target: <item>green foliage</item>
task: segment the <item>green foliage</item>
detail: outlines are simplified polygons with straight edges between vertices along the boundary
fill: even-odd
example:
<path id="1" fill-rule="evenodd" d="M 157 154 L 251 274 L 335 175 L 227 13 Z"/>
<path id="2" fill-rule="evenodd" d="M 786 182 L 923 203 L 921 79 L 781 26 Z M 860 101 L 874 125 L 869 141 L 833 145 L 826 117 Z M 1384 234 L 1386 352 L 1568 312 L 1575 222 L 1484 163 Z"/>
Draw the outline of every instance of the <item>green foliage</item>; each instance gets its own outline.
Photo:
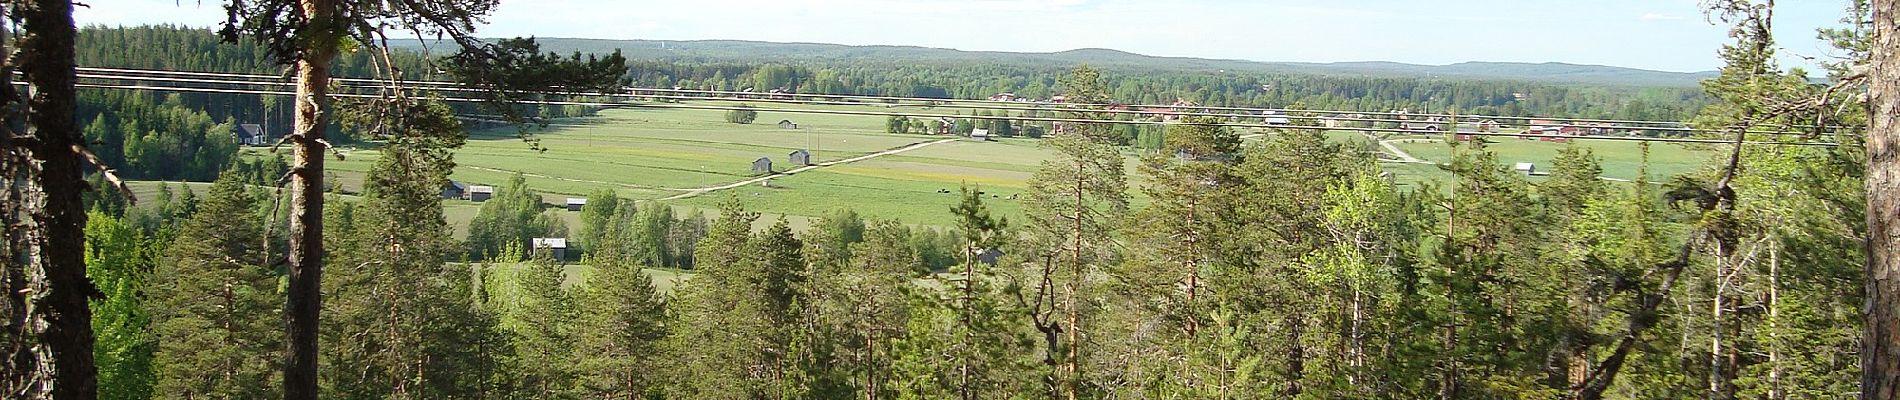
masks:
<path id="1" fill-rule="evenodd" d="M 730 123 L 741 124 L 750 124 L 756 120 L 758 113 L 756 110 L 752 110 L 750 105 L 740 104 L 737 109 L 727 111 L 725 115 L 725 121 Z"/>
<path id="2" fill-rule="evenodd" d="M 484 259 L 495 256 L 503 249 L 511 247 L 526 248 L 533 237 L 565 237 L 566 229 L 563 223 L 543 213 L 544 206 L 541 195 L 527 186 L 525 178 L 518 172 L 488 200 L 482 206 L 478 214 L 469 224 L 468 253 L 471 258 Z"/>
<path id="3" fill-rule="evenodd" d="M 326 396 L 346 398 L 466 398 L 499 391 L 503 388 L 491 374 L 503 364 L 499 359 L 512 345 L 498 328 L 496 316 L 478 308 L 469 268 L 445 263 L 450 255 L 462 252 L 451 236 L 438 196 L 453 165 L 451 151 L 462 143 L 459 124 L 444 118 L 447 108 L 423 106 L 387 135 L 381 156 L 366 178 L 363 200 L 332 209 L 327 247 L 334 252 L 323 286 L 329 291 L 322 321 L 322 346 L 327 350 L 320 376 L 325 383 Z"/>
<path id="4" fill-rule="evenodd" d="M 284 349 L 280 320 L 284 299 L 278 291 L 277 276 L 264 263 L 261 219 L 254 201 L 235 174 L 224 174 L 214 186 L 201 209 L 186 222 L 157 268 L 153 287 L 167 289 L 156 293 L 148 306 L 154 321 L 153 333 L 159 340 L 154 365 L 157 381 L 154 391 L 156 397 L 264 398 L 278 396 L 278 353 Z"/>
<path id="5" fill-rule="evenodd" d="M 103 294 L 103 298 L 91 302 L 93 330 L 97 338 L 93 355 L 99 367 L 98 387 L 102 398 L 151 398 L 156 380 L 153 361 L 158 339 L 152 334 L 153 311 L 149 310 L 147 293 L 152 293 L 153 273 L 156 260 L 163 252 L 159 245 L 137 229 L 111 216 L 95 211 L 88 216 L 86 231 L 87 274 Z"/>
<path id="6" fill-rule="evenodd" d="M 577 335 L 578 344 L 576 369 L 579 373 L 580 396 L 586 398 L 641 398 L 658 395 L 664 380 L 656 373 L 663 367 L 660 341 L 666 336 L 668 327 L 666 298 L 654 288 L 651 277 L 642 272 L 636 264 L 610 258 L 594 258 L 586 263 L 594 266 L 593 273 L 587 277 L 585 286 L 577 296 L 581 313 Z"/>

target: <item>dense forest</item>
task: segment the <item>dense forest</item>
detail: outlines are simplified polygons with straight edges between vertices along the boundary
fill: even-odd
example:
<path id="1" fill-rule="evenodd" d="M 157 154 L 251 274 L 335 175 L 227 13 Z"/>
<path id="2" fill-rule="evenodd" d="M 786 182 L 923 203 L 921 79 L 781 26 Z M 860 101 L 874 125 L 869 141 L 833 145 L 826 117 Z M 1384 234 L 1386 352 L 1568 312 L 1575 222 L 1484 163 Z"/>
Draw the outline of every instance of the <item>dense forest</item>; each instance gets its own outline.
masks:
<path id="1" fill-rule="evenodd" d="M 1245 145 L 1234 130 L 1210 124 L 1178 124 L 1144 136 L 1107 123 L 1073 123 L 1034 134 L 1057 155 L 1034 172 L 1017 221 L 993 215 L 978 187 L 963 187 L 952 227 L 918 227 L 840 209 L 799 232 L 785 219 L 767 221 L 732 196 L 713 214 L 676 215 L 669 204 L 618 199 L 610 190 L 591 195 L 577 227 L 565 226 L 519 176 L 483 206 L 460 241 L 445 218 L 440 195 L 466 136 L 461 106 L 420 100 L 397 134 L 380 134 L 347 120 L 328 129 L 381 151 L 359 194 L 331 194 L 320 224 L 325 252 L 317 379 L 322 398 L 760 399 L 1125 398 L 1838 398 L 1859 391 L 1867 227 L 1866 153 L 1853 135 L 1839 147 L 1738 145 L 1700 171 L 1662 182 L 1609 183 L 1589 149 L 1565 148 L 1551 175 L 1534 181 L 1501 162 L 1482 141 L 1452 141 L 1451 180 L 1402 191 L 1372 155 L 1326 139 L 1321 129 L 1296 126 Z M 229 132 L 235 124 L 289 120 L 290 105 L 254 96 L 87 91 L 78 96 L 77 123 L 103 163 L 134 179 L 214 181 L 207 189 L 168 185 L 136 206 L 114 190 L 87 190 L 84 233 L 100 398 L 249 398 L 284 397 L 289 235 L 279 192 L 268 189 L 289 168 L 280 160 L 243 160 Z M 622 83 L 729 90 L 779 88 L 802 92 L 978 98 L 1006 90 L 1033 97 L 1062 94 L 1080 103 L 1197 101 L 1209 104 L 1363 109 L 1447 107 L 1482 113 L 1690 120 L 1709 130 L 1827 120 L 1842 126 L 1866 126 L 1860 98 L 1830 97 L 1801 74 L 1776 67 L 1766 34 L 1741 34 L 1722 52 L 1728 66 L 1698 91 L 1377 77 L 1175 74 L 973 64 L 918 66 L 870 61 L 795 64 L 634 60 Z M 79 37 L 79 65 L 278 74 L 259 48 L 221 43 L 208 32 L 182 27 L 89 28 Z M 572 261 L 530 244 L 540 236 L 572 237 L 585 254 Z M 373 72 L 368 56 L 344 53 L 338 75 Z M 433 70 L 420 54 L 401 56 L 407 71 Z M 1106 120 L 1106 113 L 1078 107 L 1058 116 Z M 544 117 L 585 115 L 586 109 L 530 109 Z M 1157 148 L 1128 169 L 1129 145 Z M 1775 108 L 1815 98 L 1820 105 L 1802 113 Z M 912 122 L 892 118 L 891 131 L 911 129 Z M 1136 190 L 1153 201 L 1131 207 Z"/>
<path id="2" fill-rule="evenodd" d="M 1325 140 L 1319 130 L 1291 129 L 1250 146 L 1225 127 L 1170 125 L 1161 145 L 1175 157 L 1144 157 L 1135 170 L 1151 179 L 1132 187 L 1112 125 L 1075 123 L 1043 139 L 1059 156 L 1034 174 L 1022 221 L 997 219 L 974 188 L 965 188 L 955 226 L 944 232 L 841 211 L 798 233 L 783 219 L 756 230 L 759 216 L 733 197 L 714 215 L 676 216 L 666 204 L 622 201 L 605 192 L 592 196 L 578 227 L 562 226 L 524 183 L 511 184 L 481 209 L 465 242 L 452 239 L 438 197 L 460 137 L 445 132 L 391 137 L 359 198 L 339 198 L 325 217 L 332 257 L 326 277 L 320 378 L 326 398 L 1555 398 L 1594 388 L 1611 398 L 1838 397 L 1857 386 L 1864 194 L 1859 147 L 1745 147 L 1738 170 L 1714 159 L 1708 169 L 1670 182 L 1608 183 L 1588 150 L 1566 149 L 1550 178 L 1533 182 L 1499 162 L 1481 141 L 1457 145 L 1451 180 L 1425 189 L 1399 190 L 1370 155 Z M 203 194 L 186 191 L 131 210 L 100 198 L 87 234 L 103 296 L 96 304 L 102 391 L 116 398 L 270 398 L 279 390 L 270 366 L 282 350 L 280 271 L 267 261 L 281 246 L 269 193 L 249 184 L 263 174 L 232 169 Z M 1785 74 L 1756 80 L 1743 63 L 1707 85 L 1718 103 L 1698 119 L 1713 126 L 1752 114 L 1749 93 L 1818 91 Z M 1086 66 L 1067 73 L 1052 86 L 1077 99 L 1105 101 L 1116 91 L 1110 80 Z M 530 248 L 528 238 L 568 232 L 588 251 L 576 264 Z M 650 270 L 691 274 L 663 291 Z M 1154 199 L 1144 208 L 1129 207 L 1131 189 Z M 428 111 L 452 126 L 447 106 Z"/>

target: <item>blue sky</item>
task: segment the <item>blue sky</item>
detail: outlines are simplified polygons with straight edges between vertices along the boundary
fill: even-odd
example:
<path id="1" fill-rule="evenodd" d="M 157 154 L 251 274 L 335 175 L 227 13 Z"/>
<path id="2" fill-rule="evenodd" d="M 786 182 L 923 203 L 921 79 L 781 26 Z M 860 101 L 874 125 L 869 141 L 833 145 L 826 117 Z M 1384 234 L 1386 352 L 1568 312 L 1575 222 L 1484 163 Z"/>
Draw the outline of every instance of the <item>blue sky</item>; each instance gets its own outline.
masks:
<path id="1" fill-rule="evenodd" d="M 1699 0 L 1443 0 L 1439 1 L 1337 0 L 703 0 L 681 1 L 613 0 L 507 0 L 479 32 L 484 36 L 524 36 L 670 40 L 725 39 L 852 44 L 908 45 L 975 50 L 1048 52 L 1096 46 L 1152 55 L 1275 61 L 1393 61 L 1423 64 L 1444 64 L 1468 61 L 1558 62 L 1609 65 L 1671 71 L 1703 71 L 1721 66 L 1715 50 L 1728 40 L 1726 30 L 1701 12 Z M 222 20 L 221 0 L 90 0 L 75 15 L 81 24 L 124 25 L 159 23 L 211 26 Z M 1813 38 L 1816 27 L 1837 26 L 1847 0 L 1782 1 L 1777 10 L 1776 28 L 1784 66 L 1812 66 L 1808 58 L 1828 58 L 1839 54 Z"/>

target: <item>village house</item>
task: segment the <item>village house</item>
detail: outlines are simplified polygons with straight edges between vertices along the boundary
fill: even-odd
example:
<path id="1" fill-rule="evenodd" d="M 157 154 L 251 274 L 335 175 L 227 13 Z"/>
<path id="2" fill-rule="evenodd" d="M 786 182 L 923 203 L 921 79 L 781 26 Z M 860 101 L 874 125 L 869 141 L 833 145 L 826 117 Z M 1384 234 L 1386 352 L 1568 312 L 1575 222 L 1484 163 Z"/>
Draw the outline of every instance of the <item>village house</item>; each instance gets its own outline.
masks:
<path id="1" fill-rule="evenodd" d="M 1400 129 L 1408 131 L 1429 133 L 1440 132 L 1442 129 L 1436 121 L 1405 121 L 1400 123 Z"/>
<path id="2" fill-rule="evenodd" d="M 1479 122 L 1477 129 L 1480 132 L 1496 132 L 1499 127 L 1498 123 L 1494 120 L 1490 119 L 1486 119 Z"/>
<path id="3" fill-rule="evenodd" d="M 239 124 L 234 128 L 233 135 L 240 144 L 251 146 L 261 146 L 266 145 L 269 139 L 267 134 L 259 124 Z"/>
<path id="4" fill-rule="evenodd" d="M 988 98 L 989 101 L 999 101 L 1006 102 L 1018 100 L 1016 94 L 1009 92 L 1004 92 L 993 95 Z"/>

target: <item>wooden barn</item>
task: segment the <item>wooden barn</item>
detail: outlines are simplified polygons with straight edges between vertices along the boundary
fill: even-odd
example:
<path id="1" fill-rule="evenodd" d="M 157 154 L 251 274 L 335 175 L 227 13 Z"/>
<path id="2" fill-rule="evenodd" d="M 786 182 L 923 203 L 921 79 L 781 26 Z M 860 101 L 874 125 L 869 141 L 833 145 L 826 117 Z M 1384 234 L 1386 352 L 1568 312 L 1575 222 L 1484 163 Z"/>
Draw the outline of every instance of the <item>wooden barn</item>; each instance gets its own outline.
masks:
<path id="1" fill-rule="evenodd" d="M 444 187 L 440 197 L 447 199 L 463 199 L 467 195 L 468 189 L 467 185 L 458 181 L 450 180 Z"/>
<path id="2" fill-rule="evenodd" d="M 793 151 L 789 155 L 789 161 L 792 166 L 806 166 L 811 165 L 811 156 L 809 152 L 803 149 Z"/>
<path id="3" fill-rule="evenodd" d="M 467 194 L 468 200 L 476 202 L 482 202 L 491 198 L 494 193 L 494 188 L 491 186 L 481 186 L 469 186 Z"/>
<path id="4" fill-rule="evenodd" d="M 565 202 L 565 206 L 568 211 L 581 211 L 588 201 L 584 198 L 567 198 Z"/>
<path id="5" fill-rule="evenodd" d="M 788 120 L 782 120 L 777 123 L 777 126 L 781 129 L 797 129 L 798 125 L 792 121 Z"/>
<path id="6" fill-rule="evenodd" d="M 533 238 L 532 241 L 533 254 L 538 256 L 544 252 L 548 252 L 552 259 L 559 261 L 563 261 L 567 260 L 568 243 L 566 238 Z"/>
<path id="7" fill-rule="evenodd" d="M 752 162 L 752 172 L 760 174 L 769 174 L 773 172 L 773 168 L 771 160 L 767 157 L 760 157 Z"/>

